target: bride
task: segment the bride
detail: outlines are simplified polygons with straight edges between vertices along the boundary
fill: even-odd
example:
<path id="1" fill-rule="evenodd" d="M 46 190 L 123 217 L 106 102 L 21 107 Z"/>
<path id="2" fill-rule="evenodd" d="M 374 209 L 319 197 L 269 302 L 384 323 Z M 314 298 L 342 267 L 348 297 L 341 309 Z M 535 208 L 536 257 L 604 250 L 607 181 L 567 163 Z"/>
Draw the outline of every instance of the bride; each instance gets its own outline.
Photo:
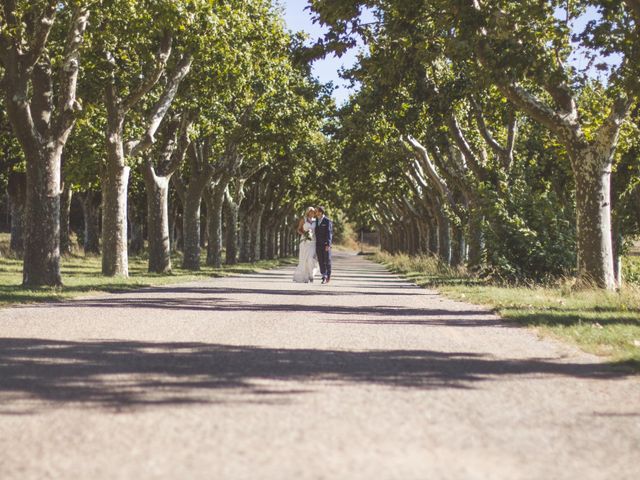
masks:
<path id="1" fill-rule="evenodd" d="M 314 276 L 318 270 L 318 263 L 316 259 L 316 253 L 315 230 L 316 226 L 315 215 L 315 210 L 312 206 L 306 209 L 305 217 L 301 218 L 298 225 L 297 232 L 301 237 L 299 247 L 299 262 L 293 277 L 293 281 L 299 283 L 306 283 L 313 282 Z"/>

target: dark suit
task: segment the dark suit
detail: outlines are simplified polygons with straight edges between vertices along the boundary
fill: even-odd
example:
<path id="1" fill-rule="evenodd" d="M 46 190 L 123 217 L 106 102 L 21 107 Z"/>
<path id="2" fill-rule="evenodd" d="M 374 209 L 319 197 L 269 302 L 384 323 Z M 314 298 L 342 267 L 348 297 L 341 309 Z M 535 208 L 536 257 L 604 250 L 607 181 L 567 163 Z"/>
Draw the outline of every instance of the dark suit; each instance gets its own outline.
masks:
<path id="1" fill-rule="evenodd" d="M 325 216 L 322 220 L 322 222 L 316 221 L 315 238 L 316 236 L 316 248 L 317 258 L 319 263 L 322 276 L 327 278 L 331 278 L 331 248 L 327 252 L 326 247 L 331 247 L 332 243 L 333 231 L 333 222 Z"/>

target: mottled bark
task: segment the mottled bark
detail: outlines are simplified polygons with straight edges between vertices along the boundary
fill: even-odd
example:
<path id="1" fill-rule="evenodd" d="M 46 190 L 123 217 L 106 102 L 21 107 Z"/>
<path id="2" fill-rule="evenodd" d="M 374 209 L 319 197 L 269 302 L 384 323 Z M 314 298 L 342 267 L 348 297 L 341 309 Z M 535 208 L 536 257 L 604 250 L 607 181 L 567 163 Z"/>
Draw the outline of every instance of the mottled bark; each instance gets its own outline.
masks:
<path id="1" fill-rule="evenodd" d="M 69 186 L 65 185 L 61 196 L 60 219 L 60 249 L 62 254 L 70 254 L 72 251 L 72 247 L 70 225 L 70 214 L 71 204 L 73 196 L 73 192 Z"/>
<path id="2" fill-rule="evenodd" d="M 128 115 L 133 108 L 140 103 L 157 84 L 165 72 L 172 50 L 172 37 L 167 31 L 160 41 L 159 49 L 152 71 L 148 72 L 138 89 L 132 89 L 126 97 L 121 97 L 115 71 L 111 73 L 111 78 L 106 82 L 105 99 L 107 114 L 107 127 L 106 131 L 107 149 L 106 184 L 103 188 L 103 274 L 110 276 L 128 276 L 127 229 L 126 212 L 127 183 L 129 172 L 126 160 L 143 154 L 151 148 L 155 141 L 155 137 L 176 95 L 179 85 L 190 70 L 192 58 L 189 54 L 183 54 L 165 83 L 157 100 L 145 118 L 143 124 L 144 132 L 137 139 L 125 141 L 124 125 Z"/>
<path id="3" fill-rule="evenodd" d="M 97 200 L 98 195 L 97 192 L 88 191 L 79 194 L 81 201 L 81 205 L 83 213 L 84 226 L 83 239 L 83 246 L 85 254 L 100 254 L 99 231 L 99 209 L 100 207 Z"/>
<path id="4" fill-rule="evenodd" d="M 23 277 L 23 286 L 57 286 L 62 285 L 60 266 L 60 161 L 61 150 L 47 152 L 38 159 L 33 159 L 27 162 L 27 176 L 25 230 Z"/>
<path id="5" fill-rule="evenodd" d="M 467 233 L 468 237 L 467 241 L 468 245 L 468 255 L 467 266 L 473 270 L 480 268 L 484 261 L 484 241 L 482 227 L 483 222 L 482 215 L 479 208 L 472 206 L 470 210 L 468 229 Z"/>
<path id="6" fill-rule="evenodd" d="M 222 249 L 223 245 L 222 238 L 222 215 L 224 203 L 225 190 L 227 187 L 228 179 L 222 179 L 207 190 L 207 213 L 209 237 L 207 248 L 207 265 L 219 268 L 222 266 Z"/>
<path id="7" fill-rule="evenodd" d="M 428 247 L 430 255 L 438 255 L 438 226 L 435 221 L 431 221 L 429 227 L 429 232 Z"/>
<path id="8" fill-rule="evenodd" d="M 265 225 L 265 220 L 263 217 L 262 222 L 262 227 L 260 233 L 260 255 L 259 259 L 262 260 L 267 258 L 267 237 L 268 233 L 267 232 L 268 230 Z"/>
<path id="9" fill-rule="evenodd" d="M 126 166 L 120 166 L 116 164 L 109 164 L 102 180 L 102 274 L 108 276 L 128 276 L 127 207 L 127 194 L 130 169 Z"/>
<path id="10" fill-rule="evenodd" d="M 198 188 L 189 188 L 185 200 L 183 215 L 183 227 L 184 243 L 183 262 L 182 267 L 186 269 L 196 271 L 200 269 L 200 261 L 201 251 L 200 242 L 201 214 L 202 190 Z"/>
<path id="11" fill-rule="evenodd" d="M 171 243 L 171 248 L 172 252 L 181 251 L 183 250 L 183 234 L 182 227 L 183 229 L 181 211 L 178 202 L 173 202 L 170 209 L 170 221 Z"/>
<path id="12" fill-rule="evenodd" d="M 5 14 L 3 18 L 6 24 L 0 39 L 0 59 L 3 69 L 3 97 L 8 117 L 15 135 L 21 146 L 26 160 L 26 203 L 24 227 L 24 248 L 23 283 L 24 287 L 57 286 L 62 284 L 60 269 L 60 180 L 62 152 L 75 122 L 76 114 L 80 107 L 75 95 L 80 61 L 80 50 L 89 16 L 88 7 L 79 6 L 74 9 L 60 61 L 55 72 L 47 46 L 49 34 L 55 22 L 57 11 L 57 2 L 51 1 L 39 7 L 35 15 L 25 17 L 26 25 L 18 25 L 20 16 L 14 15 L 15 6 L 12 1 L 5 5 Z M 54 75 L 59 79 L 54 85 Z"/>
<path id="13" fill-rule="evenodd" d="M 231 199 L 227 199 L 225 200 L 226 232 L 226 254 L 225 263 L 228 265 L 233 265 L 237 263 L 238 259 L 238 245 L 239 231 L 238 226 L 240 205 Z"/>
<path id="14" fill-rule="evenodd" d="M 288 245 L 289 243 L 288 251 L 290 252 L 290 256 L 297 257 L 298 257 L 299 251 L 299 243 L 297 240 L 297 236 L 294 232 L 289 232 L 288 237 Z"/>
<path id="15" fill-rule="evenodd" d="M 189 172 L 188 183 L 179 176 L 175 175 L 172 179 L 183 205 L 183 268 L 196 271 L 200 269 L 201 245 L 202 236 L 201 215 L 202 199 L 206 188 L 211 182 L 215 172 L 213 167 L 209 161 L 211 147 L 209 137 L 193 142 L 188 150 Z"/>
<path id="16" fill-rule="evenodd" d="M 576 176 L 577 243 L 578 249 L 578 275 L 583 281 L 594 284 L 601 288 L 614 289 L 616 285 L 612 239 L 611 218 L 611 202 L 610 191 L 611 169 L 610 164 L 603 167 L 597 151 L 589 149 L 579 154 L 581 158 Z"/>
<path id="17" fill-rule="evenodd" d="M 208 213 L 207 209 L 206 202 L 204 202 L 203 207 L 201 214 L 201 224 L 205 226 L 200 228 L 200 246 L 201 250 L 206 249 L 208 244 L 209 238 L 209 230 Z"/>
<path id="18" fill-rule="evenodd" d="M 139 256 L 143 254 L 145 250 L 145 230 L 144 226 L 146 217 L 146 213 L 144 207 L 144 202 L 140 199 L 138 195 L 133 196 L 129 195 L 127 207 L 128 215 L 127 214 L 128 232 L 128 254 L 131 256 Z"/>
<path id="19" fill-rule="evenodd" d="M 26 206 L 26 174 L 17 172 L 13 172 L 9 175 L 8 184 L 8 188 L 10 208 L 11 222 L 10 250 L 19 257 L 23 256 L 24 248 L 24 218 Z"/>
<path id="20" fill-rule="evenodd" d="M 250 261 L 251 237 L 251 231 L 250 226 L 249 217 L 247 213 L 242 213 L 239 222 L 240 226 L 239 245 L 240 243 L 239 254 L 239 261 L 242 263 L 246 263 Z"/>
<path id="21" fill-rule="evenodd" d="M 266 235 L 266 259 L 271 260 L 275 258 L 276 254 L 276 229 L 272 227 L 267 230 Z"/>
<path id="22" fill-rule="evenodd" d="M 265 207 L 263 206 L 256 207 L 249 218 L 250 238 L 249 261 L 253 263 L 261 260 L 261 249 L 262 227 L 262 222 L 263 212 Z"/>
<path id="23" fill-rule="evenodd" d="M 147 198 L 147 233 L 149 253 L 148 270 L 154 273 L 169 273 L 171 269 L 171 248 L 169 224 L 169 189 L 170 179 L 183 162 L 185 154 L 190 144 L 188 133 L 191 121 L 185 113 L 181 118 L 176 116 L 167 126 L 163 133 L 162 144 L 158 158 L 155 162 L 148 157 L 143 166 L 143 176 Z"/>
<path id="24" fill-rule="evenodd" d="M 453 237 L 452 246 L 451 262 L 451 266 L 458 267 L 464 264 L 465 257 L 466 245 L 463 228 L 459 226 L 455 225 L 452 228 Z"/>
<path id="25" fill-rule="evenodd" d="M 171 270 L 171 255 L 169 235 L 168 201 L 169 191 L 169 177 L 163 176 L 158 176 L 152 171 L 147 170 L 144 176 L 147 198 L 147 216 L 148 262 L 148 268 L 149 272 L 158 273 L 169 273 Z"/>
<path id="26" fill-rule="evenodd" d="M 563 82 L 561 78 L 549 78 L 541 85 L 553 100 L 553 107 L 496 70 L 495 84 L 501 92 L 512 104 L 549 129 L 565 147 L 569 155 L 576 184 L 577 237 L 578 277 L 582 283 L 595 285 L 604 289 L 612 290 L 616 287 L 612 246 L 610 190 L 612 160 L 618 141 L 621 126 L 628 115 L 634 100 L 633 95 L 620 91 L 613 102 L 607 117 L 588 139 L 583 128 L 577 100 L 571 86 Z M 487 41 L 478 42 L 476 52 L 481 63 L 487 68 L 493 68 L 495 55 Z M 480 3 L 475 2 L 472 7 L 481 11 Z M 488 32 L 481 30 L 480 35 L 484 38 Z"/>

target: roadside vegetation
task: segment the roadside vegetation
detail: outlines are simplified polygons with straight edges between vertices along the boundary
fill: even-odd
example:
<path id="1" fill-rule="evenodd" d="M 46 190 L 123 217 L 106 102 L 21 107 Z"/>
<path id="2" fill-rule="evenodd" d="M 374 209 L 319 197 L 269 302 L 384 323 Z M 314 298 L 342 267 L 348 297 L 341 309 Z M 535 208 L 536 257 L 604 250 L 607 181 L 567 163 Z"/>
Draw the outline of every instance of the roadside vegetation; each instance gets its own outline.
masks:
<path id="1" fill-rule="evenodd" d="M 168 274 L 149 273 L 147 255 L 135 256 L 130 259 L 130 273 L 128 277 L 106 277 L 101 275 L 101 257 L 94 255 L 85 255 L 79 252 L 63 256 L 61 266 L 65 281 L 63 286 L 26 289 L 21 285 L 22 277 L 22 261 L 7 255 L 8 247 L 8 235 L 0 233 L 0 251 L 3 255 L 0 259 L 0 306 L 22 303 L 58 301 L 96 292 L 115 292 L 133 290 L 149 286 L 164 285 L 193 281 L 206 278 L 252 273 L 292 263 L 292 259 L 285 258 L 274 260 L 264 260 L 253 263 L 241 263 L 234 265 L 226 265 L 219 268 L 204 266 L 198 271 L 175 268 Z M 174 265 L 181 265 L 181 259 L 179 254 L 173 255 Z"/>
<path id="2" fill-rule="evenodd" d="M 640 281 L 640 256 L 629 255 L 624 258 L 625 279 L 638 279 L 623 285 L 618 292 L 608 292 L 601 289 L 577 289 L 571 280 L 558 281 L 544 285 L 523 285 L 505 284 L 476 277 L 462 269 L 451 268 L 434 257 L 399 254 L 377 253 L 373 258 L 394 272 L 401 274 L 419 286 L 436 288 L 443 294 L 452 298 L 487 306 L 505 319 L 535 329 L 540 334 L 569 342 L 588 352 L 607 357 L 610 361 L 626 365 L 640 372 Z"/>

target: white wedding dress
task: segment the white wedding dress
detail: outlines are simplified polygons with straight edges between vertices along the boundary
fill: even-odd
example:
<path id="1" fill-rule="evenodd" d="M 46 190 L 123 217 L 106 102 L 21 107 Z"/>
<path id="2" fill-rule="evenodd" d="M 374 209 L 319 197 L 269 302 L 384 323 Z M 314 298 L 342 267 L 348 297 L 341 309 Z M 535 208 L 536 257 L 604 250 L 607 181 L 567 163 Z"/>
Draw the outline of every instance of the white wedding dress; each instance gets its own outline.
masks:
<path id="1" fill-rule="evenodd" d="M 303 230 L 310 233 L 309 235 L 311 239 L 307 239 L 304 235 L 300 237 L 299 262 L 293 276 L 293 281 L 299 283 L 306 283 L 313 282 L 314 277 L 320 269 L 316 257 L 316 249 L 315 232 L 316 224 L 315 220 L 311 220 L 305 219 L 303 226 Z"/>

